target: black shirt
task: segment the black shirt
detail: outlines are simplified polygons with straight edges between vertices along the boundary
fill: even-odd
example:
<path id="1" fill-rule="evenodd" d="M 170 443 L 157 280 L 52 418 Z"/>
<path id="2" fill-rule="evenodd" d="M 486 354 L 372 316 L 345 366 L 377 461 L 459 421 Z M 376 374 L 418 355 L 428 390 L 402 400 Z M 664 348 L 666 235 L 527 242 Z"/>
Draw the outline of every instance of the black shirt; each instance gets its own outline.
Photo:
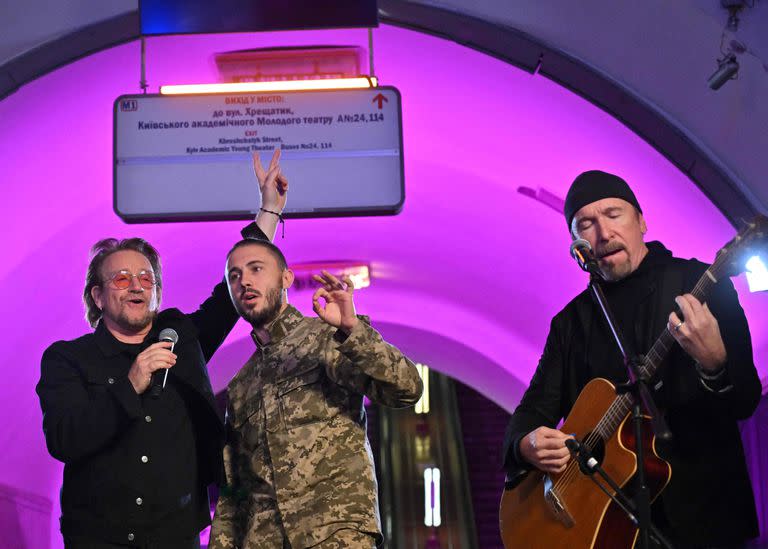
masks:
<path id="1" fill-rule="evenodd" d="M 153 522 L 158 518 L 162 529 L 192 535 L 198 531 L 196 516 L 200 498 L 195 436 L 187 403 L 180 392 L 183 388 L 170 370 L 166 387 L 155 397 L 149 389 L 138 397 L 144 417 L 133 423 L 126 435 L 122 448 L 126 453 L 121 456 L 123 462 L 118 468 L 125 472 L 125 498 L 130 510 L 130 520 L 153 531 Z M 156 326 L 141 344 L 128 344 L 115 341 L 116 347 L 121 350 L 116 360 L 126 360 L 126 373 L 138 354 L 156 341 L 159 330 Z"/>
<path id="2" fill-rule="evenodd" d="M 164 310 L 158 314 L 145 341 L 138 346 L 119 343 L 101 323 L 94 332 L 71 341 L 58 341 L 45 350 L 41 363 L 41 377 L 37 387 L 43 413 L 43 430 L 50 455 L 64 463 L 61 528 L 64 535 L 135 546 L 170 539 L 189 538 L 211 522 L 206 485 L 219 481 L 222 470 L 223 424 L 207 374 L 206 364 L 239 319 L 229 297 L 226 283 L 222 281 L 196 312 L 186 315 L 175 309 Z M 180 337 L 174 349 L 178 361 L 170 370 L 165 391 L 155 400 L 148 394 L 137 395 L 126 375 L 139 351 L 157 341 L 159 330 L 172 327 Z M 251 223 L 242 233 L 243 237 L 265 238 L 256 225 Z"/>

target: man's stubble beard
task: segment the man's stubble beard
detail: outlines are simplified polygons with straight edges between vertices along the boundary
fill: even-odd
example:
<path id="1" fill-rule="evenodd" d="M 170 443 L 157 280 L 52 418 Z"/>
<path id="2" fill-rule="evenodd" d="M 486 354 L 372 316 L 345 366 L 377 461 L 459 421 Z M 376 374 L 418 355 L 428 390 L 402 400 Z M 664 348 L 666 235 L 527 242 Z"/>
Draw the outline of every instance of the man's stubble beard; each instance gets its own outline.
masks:
<path id="1" fill-rule="evenodd" d="M 627 277 L 632 271 L 631 262 L 628 258 L 625 262 L 611 266 L 611 268 L 600 268 L 606 281 L 617 282 Z"/>
<path id="2" fill-rule="evenodd" d="M 153 323 L 157 315 L 157 311 L 148 311 L 145 315 L 138 319 L 133 320 L 129 318 L 125 313 L 121 312 L 119 316 L 113 320 L 116 324 L 126 332 L 139 332 L 143 330 L 148 326 Z"/>
<path id="3" fill-rule="evenodd" d="M 281 295 L 282 291 L 282 287 L 268 289 L 265 295 L 265 305 L 259 310 L 244 311 L 239 303 L 237 305 L 237 310 L 241 317 L 251 324 L 255 328 L 263 327 L 273 321 L 279 315 L 282 304 Z"/>
<path id="4" fill-rule="evenodd" d="M 617 243 L 609 243 L 608 245 L 596 248 L 595 253 L 599 256 L 618 251 L 623 249 L 628 258 L 626 260 L 617 264 L 607 264 L 604 266 L 599 266 L 605 280 L 611 282 L 616 282 L 631 274 L 632 270 L 631 259 L 625 246 Z"/>

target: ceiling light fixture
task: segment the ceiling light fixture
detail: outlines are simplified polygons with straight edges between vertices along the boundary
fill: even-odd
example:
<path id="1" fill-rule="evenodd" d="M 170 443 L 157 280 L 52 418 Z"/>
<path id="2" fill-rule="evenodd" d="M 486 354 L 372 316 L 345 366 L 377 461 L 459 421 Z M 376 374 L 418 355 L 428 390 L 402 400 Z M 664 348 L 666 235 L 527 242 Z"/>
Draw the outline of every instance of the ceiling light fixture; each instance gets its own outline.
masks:
<path id="1" fill-rule="evenodd" d="M 718 60 L 718 67 L 712 75 L 708 79 L 708 87 L 713 90 L 718 90 L 729 80 L 736 78 L 739 69 L 739 65 L 735 54 L 731 53 L 725 57 Z"/>
<path id="2" fill-rule="evenodd" d="M 753 4 L 748 4 L 746 0 L 720 0 L 721 7 L 728 11 L 728 18 L 721 35 L 720 50 L 722 56 L 717 61 L 717 68 L 709 77 L 707 81 L 709 88 L 713 90 L 718 90 L 728 81 L 737 78 L 740 66 L 738 61 L 736 55 L 745 53 L 748 49 L 738 39 L 732 39 L 726 48 L 725 46 L 726 36 L 737 32 L 740 22 L 739 14 L 747 7 L 753 7 Z"/>
<path id="3" fill-rule="evenodd" d="M 349 276 L 355 290 L 370 287 L 372 278 L 370 264 L 362 262 L 340 261 L 327 261 L 325 262 L 312 262 L 289 265 L 295 276 L 294 282 L 292 287 L 297 290 L 310 289 L 314 290 L 320 286 L 313 278 L 314 274 L 320 276 L 322 271 L 326 271 L 341 280 L 344 276 Z"/>
<path id="4" fill-rule="evenodd" d="M 338 78 L 257 82 L 247 82 L 179 85 L 165 85 L 160 87 L 160 93 L 164 95 L 177 95 L 215 93 L 250 93 L 282 91 L 355 89 L 376 87 L 378 83 L 376 77 L 357 77 L 355 78 Z"/>

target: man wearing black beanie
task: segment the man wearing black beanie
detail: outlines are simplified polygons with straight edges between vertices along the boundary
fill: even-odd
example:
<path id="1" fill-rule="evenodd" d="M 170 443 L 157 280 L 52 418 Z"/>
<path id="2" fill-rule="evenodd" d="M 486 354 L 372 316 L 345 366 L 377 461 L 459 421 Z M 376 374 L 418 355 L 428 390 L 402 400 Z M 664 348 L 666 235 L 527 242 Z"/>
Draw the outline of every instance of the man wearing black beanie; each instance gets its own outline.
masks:
<path id="1" fill-rule="evenodd" d="M 647 227 L 639 202 L 627 183 L 618 176 L 597 170 L 581 173 L 570 186 L 563 211 L 572 238 L 589 240 L 605 283 L 601 285 L 621 331 L 638 353 L 646 352 L 666 327 L 678 343 L 670 352 L 652 383 L 653 395 L 673 434 L 671 442 L 656 441 L 655 451 L 672 466 L 671 480 L 652 505 L 652 520 L 677 548 L 738 548 L 759 533 L 751 484 L 747 471 L 737 421 L 751 417 L 759 401 L 762 388 L 754 365 L 748 324 L 730 280 L 719 281 L 706 303 L 701 303 L 689 293 L 708 266 L 698 261 L 675 258 L 660 242 L 644 242 Z M 555 428 L 567 416 L 584 386 L 592 379 L 604 378 L 617 385 L 628 378 L 621 356 L 603 316 L 587 289 L 555 316 L 533 380 L 511 418 L 505 438 L 504 465 L 510 479 L 520 479 L 534 468 L 553 475 L 563 472 L 571 456 L 564 442 L 571 436 Z M 536 540 L 515 540 L 516 547 L 538 547 Z"/>

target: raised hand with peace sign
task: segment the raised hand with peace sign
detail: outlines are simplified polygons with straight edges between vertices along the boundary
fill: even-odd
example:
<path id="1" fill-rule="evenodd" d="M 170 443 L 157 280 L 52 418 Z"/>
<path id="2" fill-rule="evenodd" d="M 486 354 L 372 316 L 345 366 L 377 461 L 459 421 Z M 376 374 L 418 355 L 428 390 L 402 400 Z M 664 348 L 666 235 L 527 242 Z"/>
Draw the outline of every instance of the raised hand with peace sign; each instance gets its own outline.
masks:
<path id="1" fill-rule="evenodd" d="M 267 169 L 262 165 L 259 152 L 255 152 L 252 157 L 254 172 L 258 181 L 261 198 L 261 207 L 256 219 L 256 223 L 263 232 L 272 240 L 274 236 L 278 222 L 282 220 L 281 215 L 287 201 L 288 181 L 282 172 L 279 162 L 282 150 L 276 147 Z"/>

